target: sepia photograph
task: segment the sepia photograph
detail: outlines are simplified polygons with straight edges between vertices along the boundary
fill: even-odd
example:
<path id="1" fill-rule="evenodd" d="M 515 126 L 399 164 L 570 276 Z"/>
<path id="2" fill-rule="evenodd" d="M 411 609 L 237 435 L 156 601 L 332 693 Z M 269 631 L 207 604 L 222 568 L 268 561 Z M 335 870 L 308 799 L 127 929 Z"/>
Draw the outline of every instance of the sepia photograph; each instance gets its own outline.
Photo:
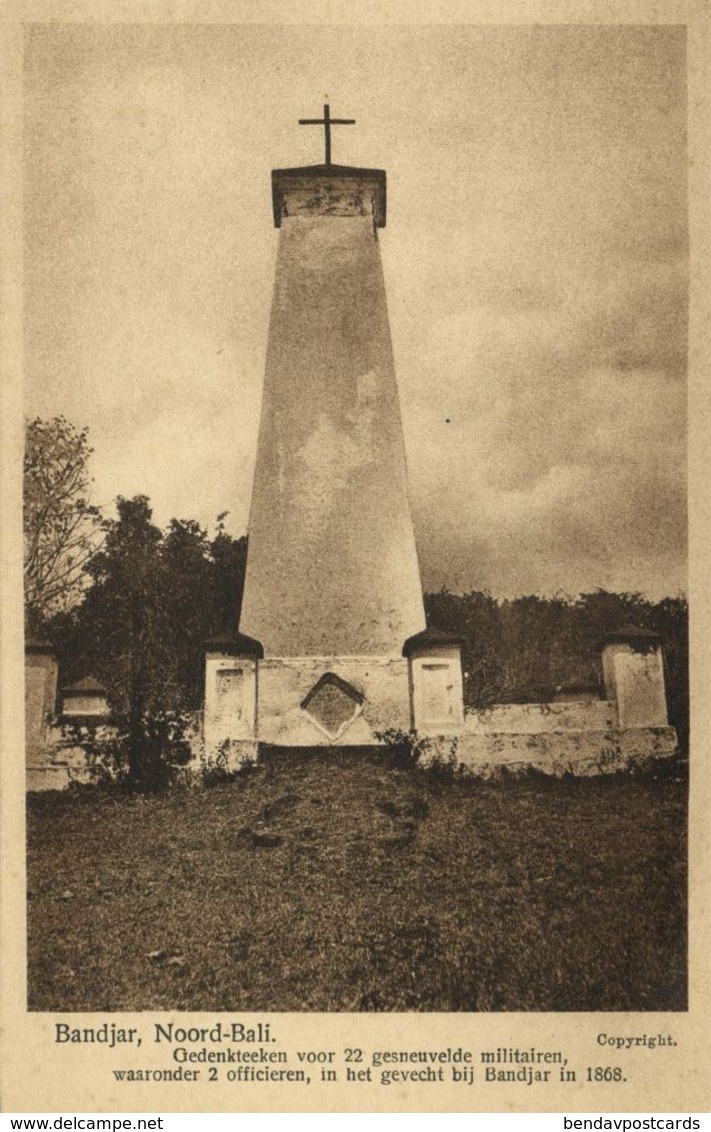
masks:
<path id="1" fill-rule="evenodd" d="M 28 1012 L 74 1012 L 551 1013 L 688 1011 L 687 851 L 690 724 L 687 552 L 687 363 L 689 252 L 686 26 L 673 23 L 424 24 L 94 23 L 54 21 L 23 26 L 24 600 Z M 496 1072 L 549 1073 L 509 1039 Z"/>

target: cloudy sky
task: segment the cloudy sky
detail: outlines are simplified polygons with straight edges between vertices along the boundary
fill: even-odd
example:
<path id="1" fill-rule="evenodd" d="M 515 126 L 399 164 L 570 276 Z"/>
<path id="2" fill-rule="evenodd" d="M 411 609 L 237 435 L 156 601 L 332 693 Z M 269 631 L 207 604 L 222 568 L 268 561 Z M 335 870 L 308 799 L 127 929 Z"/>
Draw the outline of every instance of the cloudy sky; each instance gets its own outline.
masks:
<path id="1" fill-rule="evenodd" d="M 685 405 L 687 260 L 684 29 L 659 26 L 404 27 L 52 25 L 28 30 L 25 61 L 26 409 L 29 415 L 63 414 L 91 431 L 96 503 L 141 492 L 150 495 L 158 522 L 195 517 L 209 528 L 225 509 L 234 535 L 246 530 L 277 239 L 271 216 L 270 169 L 322 161 L 320 130 L 297 126 L 298 117 L 318 117 L 327 91 L 333 113 L 358 122 L 334 131 L 334 161 L 388 170 L 388 226 L 380 235 L 405 429 L 411 496 L 425 587 L 490 590 L 496 594 L 578 592 L 599 586 L 664 596 L 685 590 Z"/>

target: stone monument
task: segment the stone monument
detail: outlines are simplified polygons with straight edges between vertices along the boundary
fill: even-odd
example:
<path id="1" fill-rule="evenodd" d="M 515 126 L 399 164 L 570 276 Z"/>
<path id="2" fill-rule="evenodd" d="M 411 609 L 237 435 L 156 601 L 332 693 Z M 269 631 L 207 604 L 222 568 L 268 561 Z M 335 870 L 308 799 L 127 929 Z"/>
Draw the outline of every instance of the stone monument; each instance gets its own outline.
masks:
<path id="1" fill-rule="evenodd" d="M 406 733 L 431 754 L 455 757 L 460 766 L 478 774 L 534 766 L 550 774 L 594 774 L 674 753 L 677 735 L 668 724 L 661 645 L 657 635 L 629 625 L 607 638 L 602 647 L 603 689 L 560 688 L 552 703 L 495 704 L 479 710 L 464 708 L 460 639 L 426 628 L 414 533 L 407 492 L 404 446 L 378 236 L 386 221 L 386 176 L 383 170 L 336 165 L 331 162 L 331 128 L 353 120 L 331 118 L 327 103 L 322 118 L 301 120 L 325 128 L 324 164 L 272 171 L 273 221 L 280 234 L 250 519 L 248 556 L 240 626 L 207 642 L 204 738 L 208 754 L 223 750 L 236 760 L 262 746 L 375 745 Z"/>
<path id="2" fill-rule="evenodd" d="M 351 119 L 333 119 L 327 102 L 322 118 L 301 120 L 325 128 L 324 164 L 272 171 L 272 203 L 279 244 L 249 528 L 248 558 L 240 623 L 207 641 L 202 746 L 196 734 L 195 759 L 223 754 L 234 768 L 261 747 L 366 746 L 413 740 L 422 755 L 455 760 L 462 769 L 481 776 L 533 767 L 550 774 L 599 774 L 675 753 L 678 738 L 668 722 L 661 640 L 653 631 L 627 624 L 601 642 L 603 688 L 562 685 L 550 703 L 508 703 L 464 708 L 461 639 L 426 627 L 413 526 L 407 492 L 405 452 L 378 236 L 386 221 L 386 176 L 383 170 L 336 165 L 331 160 L 331 126 L 353 124 Z M 95 768 L 81 740 L 63 736 L 62 724 L 111 729 L 106 690 L 90 676 L 64 689 L 61 721 L 55 721 L 58 665 L 49 643 L 29 636 L 26 645 L 27 788 L 58 789 L 74 781 L 93 781 Z"/>
<path id="3" fill-rule="evenodd" d="M 205 736 L 211 749 L 225 740 L 293 746 L 375 743 L 383 730 L 411 730 L 418 712 L 438 726 L 461 726 L 463 710 L 459 643 L 427 635 L 414 532 L 407 492 L 405 454 L 378 234 L 386 222 L 386 173 L 382 170 L 336 165 L 331 162 L 331 127 L 353 121 L 331 118 L 328 103 L 321 119 L 301 120 L 325 128 L 325 162 L 318 165 L 272 171 L 273 222 L 280 233 L 260 427 L 248 533 L 249 547 L 239 633 L 213 639 L 207 646 Z"/>

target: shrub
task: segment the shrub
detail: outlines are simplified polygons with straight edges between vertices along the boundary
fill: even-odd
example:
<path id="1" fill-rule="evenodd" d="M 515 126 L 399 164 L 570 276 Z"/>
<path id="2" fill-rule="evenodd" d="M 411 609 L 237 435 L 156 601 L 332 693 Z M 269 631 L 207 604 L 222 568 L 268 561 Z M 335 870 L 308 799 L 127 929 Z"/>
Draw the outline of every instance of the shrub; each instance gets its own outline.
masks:
<path id="1" fill-rule="evenodd" d="M 61 724 L 61 744 L 64 749 L 78 748 L 83 752 L 90 778 L 98 785 L 113 785 L 121 781 L 127 773 L 128 761 L 126 746 L 116 727 L 103 721 L 83 721 L 66 721 Z"/>
<path id="2" fill-rule="evenodd" d="M 385 744 L 387 761 L 394 769 L 412 770 L 419 762 L 421 757 L 428 748 L 428 740 L 423 737 L 419 737 L 413 732 L 397 729 L 388 729 L 374 732 L 375 738 Z"/>
<path id="3" fill-rule="evenodd" d="M 234 781 L 243 775 L 251 772 L 256 765 L 256 758 L 250 753 L 246 753 L 242 745 L 232 740 L 224 739 L 213 752 L 202 751 L 200 757 L 200 773 L 203 785 L 207 787 L 211 787 Z"/>

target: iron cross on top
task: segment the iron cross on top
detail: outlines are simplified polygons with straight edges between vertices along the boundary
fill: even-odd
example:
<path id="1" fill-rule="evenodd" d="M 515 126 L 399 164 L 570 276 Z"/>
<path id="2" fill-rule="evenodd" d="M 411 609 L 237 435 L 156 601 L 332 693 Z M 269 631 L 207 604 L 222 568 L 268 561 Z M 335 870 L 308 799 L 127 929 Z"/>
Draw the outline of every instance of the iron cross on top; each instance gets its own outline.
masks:
<path id="1" fill-rule="evenodd" d="M 331 165 L 331 125 L 338 125 L 355 124 L 355 119 L 343 119 L 331 118 L 329 105 L 327 101 L 324 105 L 324 115 L 322 119 L 300 119 L 298 124 L 319 125 L 324 125 L 325 141 L 325 165 Z"/>

